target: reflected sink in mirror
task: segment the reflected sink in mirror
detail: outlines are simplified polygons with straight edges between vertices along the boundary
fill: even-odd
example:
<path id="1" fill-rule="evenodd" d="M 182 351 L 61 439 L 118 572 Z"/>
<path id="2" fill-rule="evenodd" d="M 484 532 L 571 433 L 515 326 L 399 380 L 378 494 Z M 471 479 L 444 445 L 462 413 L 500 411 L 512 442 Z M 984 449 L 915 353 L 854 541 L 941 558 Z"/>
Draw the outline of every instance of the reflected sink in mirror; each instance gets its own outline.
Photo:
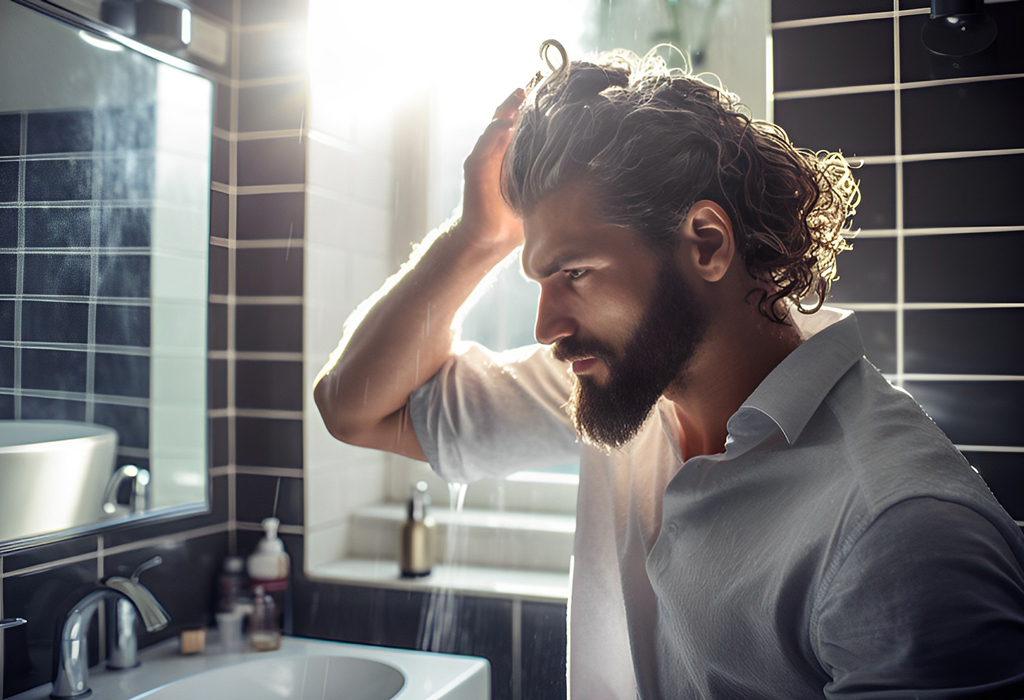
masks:
<path id="1" fill-rule="evenodd" d="M 67 421 L 1 420 L 0 425 L 0 511 L 0 530 L 9 538 L 13 533 L 23 537 L 37 534 L 78 528 L 108 517 L 103 508 L 105 487 L 114 469 L 118 440 L 116 431 L 108 427 L 88 423 Z"/>

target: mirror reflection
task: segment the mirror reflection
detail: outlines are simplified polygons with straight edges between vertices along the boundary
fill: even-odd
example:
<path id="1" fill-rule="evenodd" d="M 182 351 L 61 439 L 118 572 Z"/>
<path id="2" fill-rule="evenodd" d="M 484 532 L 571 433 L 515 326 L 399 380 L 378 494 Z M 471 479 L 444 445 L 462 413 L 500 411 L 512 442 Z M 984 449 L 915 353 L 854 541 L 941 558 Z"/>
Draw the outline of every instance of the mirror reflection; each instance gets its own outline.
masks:
<path id="1" fill-rule="evenodd" d="M 0 72 L 0 544 L 151 514 L 202 508 L 206 505 L 206 359 L 208 242 L 212 85 L 209 79 L 100 35 L 6 0 L 0 3 L 0 65 L 14 68 Z"/>

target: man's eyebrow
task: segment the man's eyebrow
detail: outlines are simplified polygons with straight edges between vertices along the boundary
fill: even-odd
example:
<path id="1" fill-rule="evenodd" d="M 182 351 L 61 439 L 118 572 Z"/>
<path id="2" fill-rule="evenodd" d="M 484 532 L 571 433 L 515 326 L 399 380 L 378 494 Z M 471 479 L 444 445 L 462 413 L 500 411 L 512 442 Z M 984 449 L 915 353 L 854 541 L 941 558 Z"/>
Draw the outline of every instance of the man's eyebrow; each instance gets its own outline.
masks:
<path id="1" fill-rule="evenodd" d="M 568 251 L 559 254 L 549 263 L 539 270 L 539 274 L 541 278 L 546 278 L 564 269 L 571 269 L 586 262 L 591 255 L 587 253 L 576 251 Z"/>

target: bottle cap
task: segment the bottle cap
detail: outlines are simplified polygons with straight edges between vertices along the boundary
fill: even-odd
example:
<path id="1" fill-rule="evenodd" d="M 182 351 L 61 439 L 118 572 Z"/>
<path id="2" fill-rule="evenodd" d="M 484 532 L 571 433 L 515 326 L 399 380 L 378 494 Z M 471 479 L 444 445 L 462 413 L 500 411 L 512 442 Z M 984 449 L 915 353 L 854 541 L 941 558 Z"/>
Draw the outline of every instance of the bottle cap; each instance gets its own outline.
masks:
<path id="1" fill-rule="evenodd" d="M 228 573 L 242 573 L 244 570 L 244 560 L 242 556 L 233 555 L 225 558 L 223 564 L 223 570 Z"/>
<path id="2" fill-rule="evenodd" d="M 257 547 L 258 551 L 274 553 L 283 552 L 284 548 L 283 542 L 279 538 L 277 533 L 280 522 L 277 518 L 269 517 L 262 520 L 262 525 L 265 531 L 265 538 L 260 541 Z"/>

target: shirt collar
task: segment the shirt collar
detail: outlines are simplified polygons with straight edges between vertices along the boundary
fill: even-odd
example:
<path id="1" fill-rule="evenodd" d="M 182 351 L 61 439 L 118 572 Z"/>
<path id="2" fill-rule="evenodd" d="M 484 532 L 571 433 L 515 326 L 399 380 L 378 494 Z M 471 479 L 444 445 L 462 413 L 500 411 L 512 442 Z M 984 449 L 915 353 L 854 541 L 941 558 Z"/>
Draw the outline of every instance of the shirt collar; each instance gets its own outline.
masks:
<path id="1" fill-rule="evenodd" d="M 768 375 L 729 421 L 729 433 L 734 439 L 751 432 L 753 425 L 764 421 L 747 422 L 744 418 L 752 410 L 767 416 L 782 432 L 788 443 L 792 444 L 797 440 L 810 419 L 835 384 L 864 355 L 862 339 L 853 312 L 824 307 L 811 316 L 795 314 L 794 323 L 805 340 Z"/>

